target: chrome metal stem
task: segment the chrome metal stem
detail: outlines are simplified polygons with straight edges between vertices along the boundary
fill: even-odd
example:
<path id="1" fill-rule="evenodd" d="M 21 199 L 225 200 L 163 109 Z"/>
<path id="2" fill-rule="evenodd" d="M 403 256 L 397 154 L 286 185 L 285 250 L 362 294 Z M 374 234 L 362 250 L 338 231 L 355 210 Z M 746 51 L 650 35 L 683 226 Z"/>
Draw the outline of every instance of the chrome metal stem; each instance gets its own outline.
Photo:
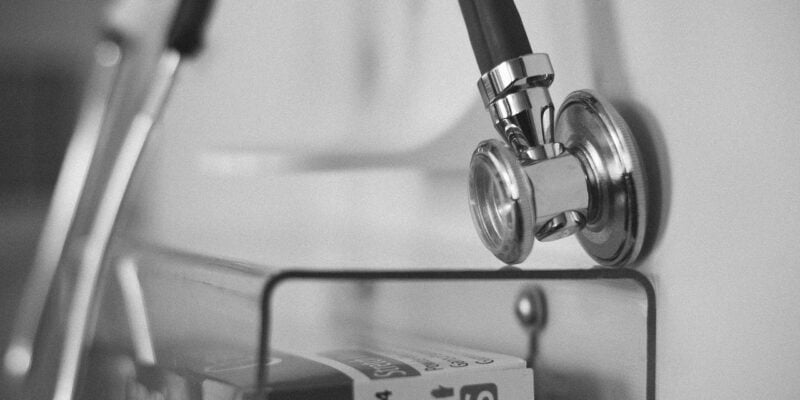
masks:
<path id="1" fill-rule="evenodd" d="M 589 191 L 586 176 L 580 160 L 571 154 L 567 153 L 558 157 L 531 165 L 523 168 L 529 179 L 533 188 L 536 214 L 534 229 L 537 233 L 547 226 L 548 222 L 564 213 L 572 211 L 586 217 L 589 205 Z M 536 239 L 543 240 L 538 234 Z"/>
<path id="2" fill-rule="evenodd" d="M 510 264 L 522 262 L 529 255 L 535 239 L 542 241 L 557 240 L 575 233 L 585 250 L 598 262 L 604 265 L 626 265 L 635 260 L 641 250 L 646 226 L 647 184 L 636 143 L 628 127 L 610 103 L 595 93 L 588 91 L 576 91 L 568 96 L 559 112 L 553 137 L 555 143 L 562 143 L 565 147 L 563 154 L 536 162 L 519 157 L 512 147 L 494 139 L 481 142 L 473 154 L 470 169 L 470 202 L 473 220 L 485 246 L 501 260 Z"/>
<path id="3" fill-rule="evenodd" d="M 173 82 L 180 60 L 180 54 L 174 51 L 164 52 L 159 62 L 153 85 L 146 99 L 142 110 L 134 119 L 111 170 L 109 179 L 103 191 L 93 224 L 80 257 L 80 263 L 75 290 L 68 312 L 66 332 L 63 344 L 64 350 L 57 373 L 54 400 L 68 400 L 72 399 L 81 355 L 87 332 L 90 313 L 104 257 L 116 223 L 121 206 L 137 164 L 150 132 L 163 107 Z"/>
<path id="4" fill-rule="evenodd" d="M 519 161 L 524 164 L 535 164 L 558 158 L 564 151 L 564 145 L 554 139 L 555 108 L 548 90 L 554 79 L 554 73 L 548 55 L 540 53 L 525 55 L 502 62 L 481 76 L 478 85 L 481 96 L 497 130 L 505 141 L 512 149 Z M 547 214 L 547 219 L 536 223 L 536 236 L 539 240 L 546 241 L 567 236 L 573 233 L 581 226 L 584 219 L 578 212 L 568 211 L 563 213 Z"/>
<path id="5" fill-rule="evenodd" d="M 478 88 L 485 106 L 491 117 L 496 129 L 504 140 L 512 147 L 521 159 L 536 162 L 552 158 L 561 154 L 563 147 L 553 140 L 554 106 L 548 89 L 554 78 L 554 73 L 548 54 L 529 54 L 502 62 L 481 76 L 478 82 Z M 525 144 L 518 138 L 519 134 L 525 137 Z"/>

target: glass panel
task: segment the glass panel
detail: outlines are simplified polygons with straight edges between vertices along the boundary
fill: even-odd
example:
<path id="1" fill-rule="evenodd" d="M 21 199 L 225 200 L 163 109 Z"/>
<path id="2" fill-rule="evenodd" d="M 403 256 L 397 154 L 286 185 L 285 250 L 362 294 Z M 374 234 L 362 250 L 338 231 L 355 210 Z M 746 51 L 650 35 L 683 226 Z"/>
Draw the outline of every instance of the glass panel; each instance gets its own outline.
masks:
<path id="1" fill-rule="evenodd" d="M 207 359 L 233 354 L 258 354 L 260 293 L 267 276 L 264 267 L 257 269 L 244 264 L 172 251 L 154 246 L 135 245 L 119 250 L 105 278 L 96 330 L 87 351 L 84 374 L 77 399 L 139 399 L 151 395 L 172 393 L 168 399 L 204 399 L 195 385 L 195 375 L 203 373 L 200 363 Z"/>
<path id="2" fill-rule="evenodd" d="M 591 270 L 525 271 L 397 272 L 350 273 L 344 272 L 325 273 L 307 272 L 278 286 L 274 294 L 271 340 L 266 340 L 273 348 L 307 353 L 363 341 L 365 335 L 379 338 L 388 331 L 476 349 L 532 358 L 537 398 L 600 398 L 631 399 L 652 398 L 655 316 L 651 285 L 633 270 Z M 546 324 L 534 340 L 516 317 L 514 309 L 518 296 L 533 287 L 538 288 L 544 295 L 546 306 Z M 303 315 L 285 316 L 282 311 L 290 308 L 316 311 L 310 319 Z"/>
<path id="3" fill-rule="evenodd" d="M 564 398 L 652 399 L 655 316 L 651 285 L 635 271 L 617 269 L 516 271 L 329 271 L 269 272 L 269 268 L 241 264 L 144 246 L 124 249 L 107 278 L 95 336 L 89 349 L 79 398 L 140 398 L 145 395 L 181 393 L 180 399 L 234 398 L 238 395 L 258 395 L 259 361 L 278 351 L 311 356 L 324 351 L 389 341 L 422 339 L 529 359 L 534 370 L 537 399 Z M 544 294 L 547 322 L 534 341 L 514 313 L 517 296 L 534 286 Z M 269 302 L 261 303 L 264 286 Z M 230 378 L 221 386 L 218 381 Z"/>

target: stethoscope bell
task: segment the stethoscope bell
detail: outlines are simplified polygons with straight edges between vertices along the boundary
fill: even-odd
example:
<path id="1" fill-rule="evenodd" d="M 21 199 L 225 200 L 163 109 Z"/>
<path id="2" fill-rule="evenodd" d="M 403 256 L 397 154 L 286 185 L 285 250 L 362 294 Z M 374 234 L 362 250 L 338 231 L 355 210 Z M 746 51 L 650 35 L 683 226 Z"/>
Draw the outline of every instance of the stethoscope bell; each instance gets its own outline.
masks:
<path id="1" fill-rule="evenodd" d="M 542 241 L 556 240 L 575 234 L 583 247 L 592 258 L 602 265 L 621 266 L 631 263 L 641 251 L 646 223 L 646 183 L 638 149 L 626 123 L 608 102 L 590 91 L 576 91 L 569 95 L 559 110 L 553 130 L 553 142 L 563 144 L 564 151 L 555 157 L 539 160 L 525 159 L 524 153 L 514 151 L 501 140 L 488 140 L 481 143 L 473 154 L 470 169 L 470 204 L 474 223 L 485 246 L 504 263 L 515 264 L 524 261 L 530 253 L 535 239 Z"/>

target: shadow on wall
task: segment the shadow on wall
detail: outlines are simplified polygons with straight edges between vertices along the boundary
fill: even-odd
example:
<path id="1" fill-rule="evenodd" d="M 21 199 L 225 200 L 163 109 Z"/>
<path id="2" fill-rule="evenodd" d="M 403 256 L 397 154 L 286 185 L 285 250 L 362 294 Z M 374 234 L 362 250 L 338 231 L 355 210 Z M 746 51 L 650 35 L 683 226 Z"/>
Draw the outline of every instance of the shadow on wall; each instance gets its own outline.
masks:
<path id="1" fill-rule="evenodd" d="M 664 135 L 654 114 L 641 103 L 636 100 L 629 84 L 629 76 L 617 27 L 618 23 L 613 0 L 582 1 L 584 16 L 583 21 L 587 21 L 586 32 L 592 67 L 594 86 L 609 99 L 629 125 L 641 152 L 647 180 L 648 209 L 646 234 L 640 260 L 645 260 L 659 242 L 665 230 L 670 206 L 671 192 L 671 175 L 669 169 L 669 156 Z"/>

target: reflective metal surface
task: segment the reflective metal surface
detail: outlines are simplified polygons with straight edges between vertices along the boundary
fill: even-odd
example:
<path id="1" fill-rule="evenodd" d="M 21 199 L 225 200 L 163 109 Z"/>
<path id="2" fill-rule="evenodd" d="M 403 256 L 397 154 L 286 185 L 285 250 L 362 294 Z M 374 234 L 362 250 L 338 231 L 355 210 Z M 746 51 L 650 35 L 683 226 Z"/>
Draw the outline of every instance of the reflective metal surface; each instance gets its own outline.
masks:
<path id="1" fill-rule="evenodd" d="M 568 97 L 559 114 L 554 139 L 566 148 L 562 155 L 533 163 L 519 158 L 499 140 L 483 141 L 473 155 L 470 176 L 470 203 L 474 223 L 486 247 L 502 261 L 512 264 L 522 262 L 531 251 L 534 236 L 541 241 L 553 241 L 577 233 L 584 248 L 596 261 L 604 265 L 624 266 L 636 258 L 642 246 L 646 217 L 645 181 L 636 145 L 625 123 L 605 101 L 588 91 L 577 91 Z"/>
<path id="2" fill-rule="evenodd" d="M 547 54 L 528 54 L 501 63 L 483 75 L 478 82 L 478 88 L 484 103 L 498 132 L 520 157 L 525 157 L 535 161 L 547 159 L 559 155 L 562 148 L 553 142 L 552 133 L 554 107 L 548 89 L 554 78 L 553 69 Z"/>
<path id="3" fill-rule="evenodd" d="M 481 143 L 473 154 L 470 166 L 469 187 L 470 203 L 472 218 L 476 228 L 481 233 L 480 237 L 485 246 L 502 261 L 511 264 L 524 260 L 532 250 L 537 211 L 532 186 L 511 150 L 498 140 L 488 140 Z"/>
<path id="4" fill-rule="evenodd" d="M 550 86 L 554 79 L 554 72 L 548 55 L 543 53 L 530 54 L 501 63 L 480 77 L 478 84 L 480 93 L 485 106 L 487 107 L 503 95 L 513 91 L 514 87 L 521 88 L 533 86 Z"/>
<path id="5" fill-rule="evenodd" d="M 563 144 L 583 162 L 590 188 L 590 200 L 586 223 L 577 235 L 581 244 L 590 256 L 603 265 L 624 265 L 636 259 L 642 247 L 647 221 L 646 180 L 636 143 L 627 125 L 610 103 L 594 92 L 588 91 L 576 91 L 568 96 L 559 111 L 554 138 Z"/>
<path id="6" fill-rule="evenodd" d="M 551 219 L 536 232 L 536 238 L 543 242 L 558 240 L 574 234 L 585 225 L 585 219 L 584 215 L 574 211 L 568 211 Z"/>
<path id="7" fill-rule="evenodd" d="M 470 203 L 474 224 L 487 248 L 499 259 L 509 264 L 519 263 L 528 256 L 533 245 L 534 236 L 541 241 L 550 241 L 568 236 L 582 227 L 589 204 L 589 192 L 584 170 L 579 159 L 567 151 L 558 157 L 523 167 L 509 148 L 497 140 L 488 140 L 481 143 L 473 154 L 470 173 Z"/>
<path id="8" fill-rule="evenodd" d="M 538 233 L 550 221 L 570 211 L 585 215 L 590 201 L 590 193 L 587 187 L 587 180 L 581 160 L 576 157 L 567 150 L 561 155 L 552 159 L 522 167 L 533 188 L 534 199 L 536 206 L 536 222 L 534 230 Z"/>

